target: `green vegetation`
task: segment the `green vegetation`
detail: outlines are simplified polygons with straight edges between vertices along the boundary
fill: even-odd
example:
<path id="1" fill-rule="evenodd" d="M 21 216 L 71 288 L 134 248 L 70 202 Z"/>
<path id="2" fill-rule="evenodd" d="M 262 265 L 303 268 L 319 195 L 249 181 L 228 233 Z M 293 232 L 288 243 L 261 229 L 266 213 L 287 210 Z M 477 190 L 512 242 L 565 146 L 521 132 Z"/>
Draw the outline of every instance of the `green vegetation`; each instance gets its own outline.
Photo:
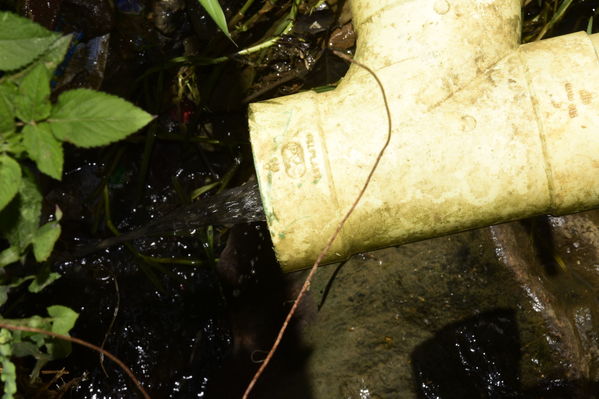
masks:
<path id="1" fill-rule="evenodd" d="M 133 133 L 151 121 L 152 116 L 121 98 L 87 89 L 77 89 L 61 93 L 55 102 L 51 101 L 51 78 L 56 68 L 66 54 L 71 37 L 51 32 L 27 19 L 5 12 L 0 12 L 0 71 L 4 72 L 0 78 L 0 235 L 5 241 L 0 248 L 0 306 L 7 304 L 9 291 L 27 282 L 29 293 L 37 293 L 61 276 L 51 271 L 48 264 L 42 264 L 36 274 L 17 277 L 18 271 L 7 272 L 8 266 L 12 269 L 25 262 L 31 247 L 36 262 L 47 261 L 61 232 L 60 222 L 62 211 L 57 207 L 51 220 L 39 225 L 42 214 L 42 195 L 37 183 L 36 172 L 30 165 L 32 161 L 40 172 L 57 180 L 61 179 L 63 167 L 63 141 L 82 147 L 101 146 L 120 140 Z M 47 361 L 69 355 L 71 344 L 39 334 L 1 329 L 0 334 L 0 361 L 3 367 L 4 399 L 12 398 L 16 390 L 16 372 L 10 356 L 33 356 L 37 361 L 31 377 L 36 378 L 41 368 Z M 77 313 L 65 306 L 48 306 L 48 317 L 36 316 L 15 320 L 0 318 L 0 323 L 37 328 L 67 335 L 77 319 Z"/>
<path id="2" fill-rule="evenodd" d="M 198 0 L 200 4 L 206 11 L 212 19 L 216 24 L 229 39 L 231 39 L 230 33 L 228 29 L 227 22 L 223 11 L 218 1 L 219 0 Z"/>
<path id="3" fill-rule="evenodd" d="M 525 16 L 522 34 L 522 42 L 526 43 L 557 35 L 554 29 L 564 22 L 565 19 L 572 15 L 581 15 L 580 11 L 573 8 L 584 6 L 584 2 L 575 2 L 572 0 L 527 0 L 524 2 L 525 10 Z M 587 21 L 578 17 L 573 21 L 566 24 L 568 33 L 584 29 L 589 34 L 593 33 L 593 16 L 591 15 Z"/>

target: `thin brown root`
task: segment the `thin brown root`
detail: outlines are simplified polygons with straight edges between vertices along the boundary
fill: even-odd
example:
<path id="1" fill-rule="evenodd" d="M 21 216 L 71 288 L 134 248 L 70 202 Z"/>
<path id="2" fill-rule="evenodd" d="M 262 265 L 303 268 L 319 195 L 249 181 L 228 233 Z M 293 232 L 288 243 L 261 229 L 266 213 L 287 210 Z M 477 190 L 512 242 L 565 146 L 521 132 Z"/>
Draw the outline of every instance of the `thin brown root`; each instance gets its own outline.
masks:
<path id="1" fill-rule="evenodd" d="M 124 363 L 111 353 L 95 345 L 83 340 L 73 337 L 36 328 L 12 325 L 4 323 L 0 323 L 0 328 L 4 328 L 8 330 L 17 331 L 22 331 L 47 335 L 58 339 L 74 343 L 88 348 L 103 354 L 119 366 L 133 382 L 144 398 L 145 399 L 151 399 L 150 395 L 145 390 L 140 382 L 133 373 Z"/>
<path id="2" fill-rule="evenodd" d="M 382 83 L 374 71 L 365 65 L 352 59 L 345 54 L 333 49 L 334 54 L 347 61 L 357 65 L 370 73 L 376 81 L 381 91 L 387 115 L 388 125 L 386 141 L 379 152 L 362 188 L 351 206 L 339 223 L 335 231 L 331 236 L 315 261 L 303 285 L 285 319 L 273 344 L 266 357 L 248 385 L 242 397 L 244 399 L 248 399 L 250 393 L 260 377 L 266 369 L 279 346 L 291 319 L 295 313 L 299 304 L 308 290 L 312 279 L 318 267 L 326 254 L 327 254 L 342 228 L 358 204 L 366 190 L 370 182 L 391 139 L 392 125 L 391 115 L 386 94 Z"/>
<path id="3" fill-rule="evenodd" d="M 111 333 L 115 323 L 120 307 L 120 292 L 118 282 L 116 275 L 112 269 L 111 272 L 115 288 L 116 301 L 112 317 L 101 344 L 100 348 L 104 349 L 106 343 Z M 100 365 L 106 377 L 108 377 L 107 371 L 104 365 L 104 354 L 100 352 Z"/>

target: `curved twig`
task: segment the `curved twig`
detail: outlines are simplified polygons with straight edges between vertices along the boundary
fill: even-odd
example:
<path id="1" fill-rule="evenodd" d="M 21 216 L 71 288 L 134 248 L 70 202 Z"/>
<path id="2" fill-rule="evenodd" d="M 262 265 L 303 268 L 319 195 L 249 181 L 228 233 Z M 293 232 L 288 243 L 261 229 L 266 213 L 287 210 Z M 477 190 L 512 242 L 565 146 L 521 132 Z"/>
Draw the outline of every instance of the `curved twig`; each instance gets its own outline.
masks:
<path id="1" fill-rule="evenodd" d="M 4 328 L 8 330 L 17 331 L 22 331 L 42 334 L 62 340 L 71 342 L 89 348 L 102 354 L 118 365 L 133 382 L 144 398 L 145 399 L 151 399 L 150 395 L 146 392 L 141 383 L 135 376 L 131 370 L 120 360 L 115 356 L 109 352 L 95 345 L 81 339 L 36 328 L 23 326 L 18 326 L 4 323 L 0 323 L 0 328 Z"/>
<path id="2" fill-rule="evenodd" d="M 319 255 L 311 268 L 309 273 L 291 308 L 286 317 L 272 346 L 266 357 L 248 385 L 242 397 L 243 399 L 247 399 L 256 383 L 270 362 L 281 342 L 282 338 L 288 327 L 290 321 L 296 311 L 299 304 L 308 290 L 312 279 L 319 265 L 332 246 L 339 233 L 363 196 L 370 182 L 391 139 L 392 125 L 391 114 L 386 94 L 382 83 L 374 71 L 365 65 L 352 59 L 345 54 L 333 49 L 334 54 L 347 61 L 355 64 L 369 72 L 376 81 L 381 91 L 386 111 L 388 122 L 387 136 L 384 144 L 379 152 L 362 188 L 349 209 L 339 223 L 336 229 Z"/>

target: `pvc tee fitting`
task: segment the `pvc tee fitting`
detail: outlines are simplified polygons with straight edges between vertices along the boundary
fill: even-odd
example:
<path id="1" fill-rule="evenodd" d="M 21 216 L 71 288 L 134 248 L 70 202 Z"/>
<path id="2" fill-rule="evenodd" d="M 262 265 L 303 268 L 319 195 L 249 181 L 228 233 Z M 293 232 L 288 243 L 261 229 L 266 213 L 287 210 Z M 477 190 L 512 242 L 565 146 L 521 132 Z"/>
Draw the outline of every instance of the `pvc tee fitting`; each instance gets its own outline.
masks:
<path id="1" fill-rule="evenodd" d="M 392 140 L 365 194 L 340 234 L 325 261 L 341 261 L 351 254 L 539 214 L 565 214 L 599 206 L 599 36 L 579 33 L 519 46 L 521 23 L 521 0 L 352 0 L 353 23 L 359 34 L 355 58 L 377 71 L 389 97 L 393 123 Z M 250 105 L 249 123 L 256 170 L 268 224 L 279 261 L 286 272 L 311 265 L 358 194 L 387 135 L 387 123 L 381 93 L 373 78 L 365 71 L 353 65 L 335 90 L 319 94 L 311 91 Z"/>

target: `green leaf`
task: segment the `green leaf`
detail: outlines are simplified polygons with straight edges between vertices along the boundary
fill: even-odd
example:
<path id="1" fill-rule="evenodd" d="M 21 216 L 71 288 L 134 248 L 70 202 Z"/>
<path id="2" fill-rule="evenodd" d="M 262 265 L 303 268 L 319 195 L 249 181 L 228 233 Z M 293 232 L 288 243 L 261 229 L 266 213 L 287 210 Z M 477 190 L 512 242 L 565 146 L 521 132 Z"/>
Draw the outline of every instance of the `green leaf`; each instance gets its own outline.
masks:
<path id="1" fill-rule="evenodd" d="M 21 132 L 12 131 L 14 132 L 6 133 L 2 133 L 2 141 L 0 141 L 0 152 L 8 152 L 12 154 L 13 158 L 20 159 L 25 151 L 25 148 L 23 144 L 23 138 Z"/>
<path id="2" fill-rule="evenodd" d="M 53 109 L 49 120 L 52 131 L 57 139 L 69 142 L 81 147 L 91 147 L 105 145 L 122 139 L 138 130 L 152 120 L 152 116 L 146 112 L 121 98 L 104 93 L 86 89 L 77 89 L 61 93 Z"/>
<path id="3" fill-rule="evenodd" d="M 48 320 L 37 315 L 35 315 L 28 318 L 20 319 L 29 327 L 41 329 L 49 329 L 49 324 Z M 32 333 L 27 334 L 34 334 L 28 337 L 41 345 L 43 343 L 47 336 L 42 334 Z"/>
<path id="4" fill-rule="evenodd" d="M 0 286 L 0 307 L 6 301 L 7 295 L 11 288 L 15 288 L 28 281 L 33 280 L 30 284 L 30 287 L 37 276 L 29 275 L 21 277 L 12 279 L 9 284 L 3 285 Z"/>
<path id="5" fill-rule="evenodd" d="M 46 287 L 61 277 L 59 273 L 54 272 L 50 272 L 45 274 L 36 276 L 32 281 L 28 287 L 29 292 L 34 293 L 38 293 L 42 291 Z"/>
<path id="6" fill-rule="evenodd" d="M 55 214 L 55 219 L 58 223 L 62 218 L 63 215 L 62 211 L 58 205 L 56 205 Z"/>
<path id="7" fill-rule="evenodd" d="M 10 289 L 11 288 L 5 285 L 0 285 L 0 306 L 3 306 L 6 302 L 8 297 L 8 293 Z"/>
<path id="8" fill-rule="evenodd" d="M 27 275 L 29 276 L 25 276 L 17 278 L 13 278 L 10 283 L 10 284 L 5 285 L 10 288 L 15 288 L 19 286 L 25 282 L 35 279 L 35 276 L 33 275 Z"/>
<path id="9" fill-rule="evenodd" d="M 52 221 L 45 224 L 38 229 L 33 238 L 33 252 L 37 262 L 42 262 L 48 259 L 53 249 L 55 242 L 59 237 L 61 232 L 61 228 L 59 223 L 55 221 Z"/>
<path id="10" fill-rule="evenodd" d="M 228 29 L 227 22 L 223 11 L 218 1 L 219 0 L 198 0 L 200 4 L 206 11 L 212 19 L 225 35 L 230 39 L 231 39 L 230 33 Z"/>
<path id="11" fill-rule="evenodd" d="M 39 349 L 45 344 L 46 336 L 42 334 L 34 334 L 26 337 L 34 342 L 34 343 L 26 341 L 22 342 L 14 342 L 12 346 L 13 354 L 16 357 L 33 356 L 36 360 L 35 364 L 30 373 L 30 378 L 36 380 L 38 379 L 42 368 L 53 358 L 49 355 L 44 353 Z"/>
<path id="12" fill-rule="evenodd" d="M 13 345 L 13 356 L 18 357 L 32 356 L 38 359 L 43 358 L 44 354 L 38 349 L 38 345 L 35 345 L 30 342 L 26 341 L 24 342 L 15 342 Z M 46 337 L 40 334 L 36 334 L 36 337 L 41 336 Z"/>
<path id="13" fill-rule="evenodd" d="M 17 117 L 25 122 L 39 121 L 48 117 L 51 110 L 51 104 L 49 99 L 50 91 L 50 77 L 45 66 L 41 64 L 36 64 L 23 78 L 20 83 L 18 94 L 14 101 L 15 105 L 15 112 Z"/>
<path id="14" fill-rule="evenodd" d="M 0 80 L 4 79 L 6 81 L 13 83 L 20 83 L 24 76 L 28 74 L 32 69 L 39 65 L 44 65 L 48 71 L 48 75 L 52 76 L 57 68 L 63 60 L 72 39 L 72 35 L 67 35 L 59 38 L 52 43 L 44 53 L 43 53 L 31 63 L 17 72 L 10 75 L 6 75 Z"/>
<path id="15" fill-rule="evenodd" d="M 12 102 L 16 94 L 16 87 L 10 82 L 4 82 L 0 84 L 0 134 L 13 132 L 15 128 L 15 123 L 14 119 L 15 117 L 14 110 Z"/>
<path id="16" fill-rule="evenodd" d="M 12 399 L 17 391 L 16 374 L 16 369 L 10 358 L 13 355 L 12 350 L 13 338 L 11 332 L 5 328 L 0 331 L 0 363 L 2 367 L 2 372 L 0 376 L 0 380 L 4 383 L 3 391 L 4 391 L 3 399 Z"/>
<path id="17" fill-rule="evenodd" d="M 55 70 L 58 66 L 63 60 L 71 42 L 72 38 L 72 34 L 61 37 L 52 43 L 46 52 L 40 56 L 36 62 L 44 65 L 48 71 L 50 76 L 54 73 Z"/>
<path id="18" fill-rule="evenodd" d="M 0 267 L 3 267 L 7 265 L 15 262 L 19 260 L 20 256 L 19 249 L 13 246 L 11 246 L 1 252 L 0 253 Z M 1 307 L 1 302 L 0 305 Z"/>
<path id="19" fill-rule="evenodd" d="M 18 191 L 19 189 L 21 178 L 21 169 L 17 161 L 7 155 L 0 154 L 0 211 L 11 201 Z"/>
<path id="20" fill-rule="evenodd" d="M 34 178 L 29 170 L 24 168 L 24 172 L 19 189 L 19 193 L 15 201 L 13 201 L 4 209 L 0 213 L 0 233 L 9 241 L 12 246 L 16 246 L 22 254 L 32 241 L 35 233 L 38 229 L 41 212 L 41 204 L 42 198 Z"/>
<path id="21" fill-rule="evenodd" d="M 54 33 L 27 19 L 8 12 L 0 12 L 0 70 L 12 70 L 20 68 L 30 63 L 40 55 L 54 42 L 60 37 L 60 34 Z"/>
<path id="22" fill-rule="evenodd" d="M 49 315 L 54 318 L 52 325 L 51 331 L 59 334 L 68 335 L 75 323 L 78 317 L 78 314 L 66 306 L 55 305 L 47 308 Z M 50 356 L 54 359 L 68 356 L 71 350 L 71 344 L 72 343 L 56 339 L 46 344 Z"/>
<path id="23" fill-rule="evenodd" d="M 220 181 L 216 181 L 205 185 L 197 189 L 193 190 L 190 196 L 192 200 L 196 199 L 197 198 L 203 194 L 211 190 L 221 184 L 221 182 Z"/>
<path id="24" fill-rule="evenodd" d="M 7 357 L 2 356 L 1 359 L 2 368 L 1 381 L 5 383 L 3 389 L 4 393 L 1 399 L 13 399 L 14 395 L 17 391 L 17 387 L 16 378 L 17 380 L 16 368 L 13 362 Z"/>
<path id="25" fill-rule="evenodd" d="M 59 305 L 48 306 L 47 310 L 49 315 L 54 318 L 51 331 L 59 334 L 68 335 L 70 330 L 73 328 L 78 317 L 78 313 L 67 307 Z"/>
<path id="26" fill-rule="evenodd" d="M 10 344 L 13 340 L 11 331 L 10 330 L 2 328 L 1 330 L 0 328 L 0 356 L 8 356 L 12 355 Z"/>
<path id="27" fill-rule="evenodd" d="M 42 123 L 37 125 L 26 125 L 22 131 L 23 135 L 23 143 L 31 159 L 35 161 L 39 170 L 48 175 L 58 180 L 61 179 L 63 167 L 63 154 L 62 143 L 57 140 L 53 135 L 48 123 Z"/>
<path id="28" fill-rule="evenodd" d="M 16 369 L 10 358 L 13 355 L 12 350 L 13 339 L 12 334 L 8 329 L 2 329 L 0 332 L 0 361 L 2 368 L 2 372 L 0 376 L 0 380 L 4 383 L 3 391 L 4 391 L 3 399 L 12 399 L 14 394 L 17 392 L 16 375 Z"/>

